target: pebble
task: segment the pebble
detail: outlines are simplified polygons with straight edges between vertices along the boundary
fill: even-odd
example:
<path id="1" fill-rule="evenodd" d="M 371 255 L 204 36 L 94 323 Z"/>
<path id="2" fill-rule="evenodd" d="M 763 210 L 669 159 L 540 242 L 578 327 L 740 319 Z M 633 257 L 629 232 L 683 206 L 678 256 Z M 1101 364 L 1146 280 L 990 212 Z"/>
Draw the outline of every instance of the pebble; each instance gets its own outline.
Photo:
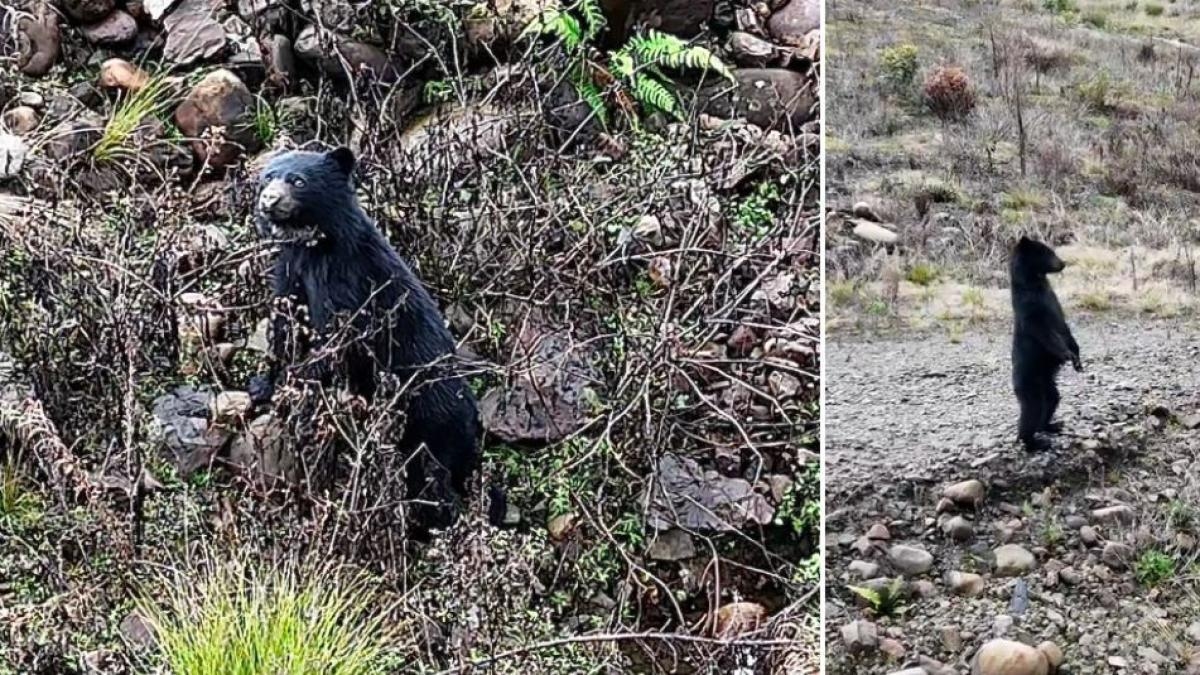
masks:
<path id="1" fill-rule="evenodd" d="M 879 576 L 879 565 L 871 562 L 859 560 L 854 560 L 847 566 L 850 573 L 860 579 L 870 579 Z"/>
<path id="2" fill-rule="evenodd" d="M 1088 546 L 1094 546 L 1098 543 L 1099 539 L 1098 533 L 1094 527 L 1088 525 L 1080 528 L 1079 532 L 1081 541 Z"/>
<path id="3" fill-rule="evenodd" d="M 953 484 L 945 488 L 942 496 L 963 507 L 975 508 L 983 502 L 985 493 L 985 487 L 981 481 L 972 479 Z"/>
<path id="4" fill-rule="evenodd" d="M 1045 655 L 1039 650 L 1019 642 L 1008 640 L 996 639 L 988 642 L 980 648 L 972 662 L 972 675 L 1049 675 L 1049 664 Z"/>
<path id="5" fill-rule="evenodd" d="M 1091 518 L 1092 522 L 1104 524 L 1121 524 L 1126 525 L 1130 524 L 1135 520 L 1136 514 L 1133 508 L 1127 505 L 1118 505 L 1094 510 L 1091 514 Z"/>
<path id="6" fill-rule="evenodd" d="M 985 585 L 983 577 L 977 574 L 969 573 L 958 571 L 951 571 L 946 576 L 945 580 L 946 584 L 954 594 L 970 597 L 980 595 L 985 590 Z"/>

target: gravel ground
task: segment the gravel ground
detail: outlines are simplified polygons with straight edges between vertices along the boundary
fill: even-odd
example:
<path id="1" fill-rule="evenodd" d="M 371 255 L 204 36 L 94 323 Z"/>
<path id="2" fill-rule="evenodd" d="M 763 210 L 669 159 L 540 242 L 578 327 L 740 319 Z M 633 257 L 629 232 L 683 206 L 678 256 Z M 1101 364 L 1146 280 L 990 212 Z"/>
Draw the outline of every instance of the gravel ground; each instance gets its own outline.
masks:
<path id="1" fill-rule="evenodd" d="M 954 341 L 933 333 L 835 336 L 827 345 L 826 445 L 828 605 L 829 673 L 891 673 L 915 666 L 933 675 L 968 672 L 976 651 L 989 640 L 1004 639 L 1031 645 L 1052 641 L 1064 655 L 1059 673 L 1200 673 L 1200 603 L 1194 590 L 1198 576 L 1197 517 L 1200 510 L 1200 404 L 1197 400 L 1198 351 L 1196 322 L 1090 319 L 1073 325 L 1084 356 L 1085 372 L 1063 371 L 1060 416 L 1067 429 L 1049 452 L 1030 454 L 1015 439 L 1016 405 L 1009 382 L 1009 329 L 1003 324 L 987 325 Z M 889 615 L 872 612 L 848 586 L 885 587 L 902 576 L 903 611 Z M 952 504 L 942 497 L 947 486 L 971 479 L 982 481 L 986 496 L 976 505 Z M 1006 544 L 1019 563 L 1003 571 L 997 560 Z M 975 593 L 949 578 L 979 574 Z M 1147 576 L 1149 558 L 1161 557 L 1159 576 Z"/>

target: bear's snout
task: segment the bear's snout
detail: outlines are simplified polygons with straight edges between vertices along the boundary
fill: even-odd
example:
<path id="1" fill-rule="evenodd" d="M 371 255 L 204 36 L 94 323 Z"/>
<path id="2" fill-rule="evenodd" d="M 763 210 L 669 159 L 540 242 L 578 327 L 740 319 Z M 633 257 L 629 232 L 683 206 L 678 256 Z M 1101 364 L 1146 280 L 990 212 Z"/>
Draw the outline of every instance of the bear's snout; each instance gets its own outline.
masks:
<path id="1" fill-rule="evenodd" d="M 282 220 L 291 216 L 295 201 L 291 196 L 285 182 L 280 180 L 274 180 L 265 185 L 259 195 L 258 202 L 259 211 L 272 220 Z"/>

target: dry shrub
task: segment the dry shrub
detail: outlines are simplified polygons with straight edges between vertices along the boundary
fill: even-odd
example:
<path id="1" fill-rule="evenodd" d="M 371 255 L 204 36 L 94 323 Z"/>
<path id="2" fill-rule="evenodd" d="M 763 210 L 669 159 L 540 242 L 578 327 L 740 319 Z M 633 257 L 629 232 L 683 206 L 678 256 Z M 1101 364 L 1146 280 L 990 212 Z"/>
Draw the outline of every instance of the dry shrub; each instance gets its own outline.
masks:
<path id="1" fill-rule="evenodd" d="M 923 88 L 925 103 L 932 113 L 943 120 L 962 120 L 974 110 L 976 103 L 976 97 L 968 77 L 962 68 L 955 66 L 939 66 L 927 76 Z"/>

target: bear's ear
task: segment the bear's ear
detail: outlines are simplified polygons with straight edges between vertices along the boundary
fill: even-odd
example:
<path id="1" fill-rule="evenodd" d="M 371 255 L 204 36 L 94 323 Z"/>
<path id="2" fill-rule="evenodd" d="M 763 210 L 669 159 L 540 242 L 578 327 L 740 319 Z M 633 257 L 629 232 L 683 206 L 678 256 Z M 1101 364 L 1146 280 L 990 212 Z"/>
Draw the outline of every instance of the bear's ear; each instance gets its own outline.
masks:
<path id="1" fill-rule="evenodd" d="M 335 162 L 341 171 L 348 176 L 353 172 L 356 160 L 353 153 L 349 148 L 343 146 L 327 152 L 326 156 Z"/>

